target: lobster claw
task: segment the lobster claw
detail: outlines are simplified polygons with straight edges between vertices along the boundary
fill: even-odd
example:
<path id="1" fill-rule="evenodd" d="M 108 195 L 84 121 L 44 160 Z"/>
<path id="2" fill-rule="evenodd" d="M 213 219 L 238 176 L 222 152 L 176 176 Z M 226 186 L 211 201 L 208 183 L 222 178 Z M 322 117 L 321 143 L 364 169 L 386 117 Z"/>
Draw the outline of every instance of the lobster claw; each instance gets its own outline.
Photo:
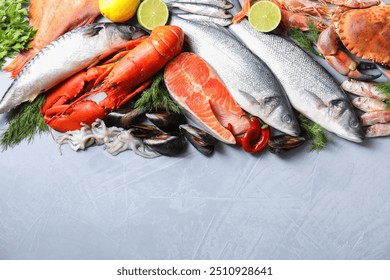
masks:
<path id="1" fill-rule="evenodd" d="M 83 123 L 90 126 L 97 118 L 102 119 L 107 113 L 105 109 L 92 100 L 80 100 L 80 101 L 70 105 L 64 105 L 53 107 L 49 109 L 45 112 L 44 119 L 47 124 L 52 128 L 58 131 L 64 132 L 69 131 L 81 129 L 81 125 L 80 120 L 83 120 Z"/>

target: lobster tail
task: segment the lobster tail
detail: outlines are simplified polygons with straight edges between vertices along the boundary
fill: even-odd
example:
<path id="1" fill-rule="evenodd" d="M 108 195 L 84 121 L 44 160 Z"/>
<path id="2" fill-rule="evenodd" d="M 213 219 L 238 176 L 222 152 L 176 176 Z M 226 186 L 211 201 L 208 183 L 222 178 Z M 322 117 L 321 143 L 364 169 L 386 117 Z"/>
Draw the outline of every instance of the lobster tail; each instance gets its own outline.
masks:
<path id="1" fill-rule="evenodd" d="M 180 53 L 183 47 L 184 38 L 184 34 L 180 27 L 172 25 L 170 26 L 161 26 L 157 27 L 153 30 L 151 34 L 153 39 L 151 41 L 156 50 L 161 56 L 165 57 L 169 60 L 175 57 L 179 53 Z"/>

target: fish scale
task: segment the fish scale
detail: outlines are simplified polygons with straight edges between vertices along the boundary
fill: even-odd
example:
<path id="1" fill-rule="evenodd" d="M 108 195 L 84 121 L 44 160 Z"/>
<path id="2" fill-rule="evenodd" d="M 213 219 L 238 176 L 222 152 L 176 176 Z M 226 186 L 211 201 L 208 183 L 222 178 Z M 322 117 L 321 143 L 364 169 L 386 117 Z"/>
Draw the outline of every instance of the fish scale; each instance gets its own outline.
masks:
<path id="1" fill-rule="evenodd" d="M 262 62 L 247 49 L 231 34 L 227 30 L 220 26 L 215 25 L 189 21 L 172 14 L 170 23 L 181 27 L 186 34 L 185 39 L 188 49 L 203 58 L 213 68 L 224 83 L 235 100 L 243 109 L 251 114 L 260 118 L 273 127 L 288 134 L 294 135 L 298 135 L 300 131 L 299 126 L 291 107 L 282 87 L 276 78 L 266 65 Z"/>
<path id="2" fill-rule="evenodd" d="M 364 136 L 358 120 L 347 96 L 337 83 L 335 79 L 317 62 L 298 46 L 284 37 L 270 33 L 265 33 L 259 32 L 252 28 L 247 20 L 245 19 L 238 24 L 233 24 L 228 27 L 229 31 L 245 44 L 250 50 L 269 66 L 272 71 L 278 78 L 285 90 L 292 105 L 295 109 L 326 129 L 345 139 L 356 142 L 361 142 Z M 233 15 L 240 10 L 240 4 L 238 0 L 233 0 L 234 7 L 232 10 Z"/>

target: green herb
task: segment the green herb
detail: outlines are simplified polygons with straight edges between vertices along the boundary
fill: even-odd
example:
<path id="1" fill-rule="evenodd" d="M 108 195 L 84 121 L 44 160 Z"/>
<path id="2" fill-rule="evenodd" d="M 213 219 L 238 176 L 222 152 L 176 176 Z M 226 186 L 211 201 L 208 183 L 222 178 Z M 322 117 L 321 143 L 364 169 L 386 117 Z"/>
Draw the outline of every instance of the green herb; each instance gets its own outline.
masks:
<path id="1" fill-rule="evenodd" d="M 319 37 L 319 33 L 318 29 L 314 23 L 312 22 L 314 21 L 309 20 L 308 23 L 308 27 L 309 29 L 307 35 L 310 40 L 315 44 L 317 43 Z"/>
<path id="2" fill-rule="evenodd" d="M 33 38 L 36 32 L 29 24 L 27 18 L 28 12 L 24 5 L 28 5 L 30 1 L 22 0 L 0 0 L 0 69 L 4 64 L 7 57 L 13 57 L 22 50 L 30 48 L 28 44 Z"/>
<path id="3" fill-rule="evenodd" d="M 388 100 L 384 103 L 386 103 L 386 107 L 384 108 L 389 109 L 390 109 L 390 100 Z"/>
<path id="4" fill-rule="evenodd" d="M 311 140 L 311 145 L 310 150 L 314 151 L 318 151 L 323 150 L 326 146 L 328 142 L 332 141 L 331 139 L 326 133 L 325 129 L 319 125 L 310 120 L 301 114 L 298 117 L 298 118 L 300 125 L 308 139 Z"/>
<path id="5" fill-rule="evenodd" d="M 323 55 L 316 51 L 313 46 L 317 43 L 318 38 L 319 34 L 317 27 L 310 21 L 308 23 L 309 30 L 308 32 L 304 32 L 298 28 L 293 28 L 289 30 L 288 35 L 293 39 L 295 43 L 303 49 L 316 55 L 323 58 Z"/>
<path id="6" fill-rule="evenodd" d="M 154 110 L 156 111 L 162 109 L 171 112 L 180 113 L 180 109 L 176 103 L 171 99 L 165 85 L 163 81 L 163 73 L 159 73 L 155 78 L 151 85 L 148 89 L 144 90 L 140 98 L 135 102 L 135 107 L 139 109 L 146 109 L 150 111 Z"/>
<path id="7" fill-rule="evenodd" d="M 8 121 L 9 124 L 6 131 L 1 135 L 0 144 L 3 150 L 5 150 L 10 147 L 13 147 L 18 144 L 23 140 L 27 139 L 29 143 L 32 141 L 33 137 L 36 133 L 40 134 L 44 132 L 49 131 L 48 127 L 44 121 L 40 111 L 45 99 L 44 95 L 40 95 L 32 102 L 26 102 L 19 106 L 18 112 L 12 115 Z"/>
<path id="8" fill-rule="evenodd" d="M 376 84 L 376 88 L 383 94 L 390 97 L 390 82 L 381 82 Z"/>

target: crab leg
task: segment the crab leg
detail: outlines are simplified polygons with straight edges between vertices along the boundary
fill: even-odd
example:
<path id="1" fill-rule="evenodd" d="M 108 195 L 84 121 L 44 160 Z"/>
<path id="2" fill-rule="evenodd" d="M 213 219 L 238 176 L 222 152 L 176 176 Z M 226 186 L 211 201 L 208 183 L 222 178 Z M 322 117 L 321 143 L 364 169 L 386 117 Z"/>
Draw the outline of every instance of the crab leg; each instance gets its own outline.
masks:
<path id="1" fill-rule="evenodd" d="M 388 80 L 390 80 L 390 68 L 377 64 L 376 65 L 377 67 Z"/>

